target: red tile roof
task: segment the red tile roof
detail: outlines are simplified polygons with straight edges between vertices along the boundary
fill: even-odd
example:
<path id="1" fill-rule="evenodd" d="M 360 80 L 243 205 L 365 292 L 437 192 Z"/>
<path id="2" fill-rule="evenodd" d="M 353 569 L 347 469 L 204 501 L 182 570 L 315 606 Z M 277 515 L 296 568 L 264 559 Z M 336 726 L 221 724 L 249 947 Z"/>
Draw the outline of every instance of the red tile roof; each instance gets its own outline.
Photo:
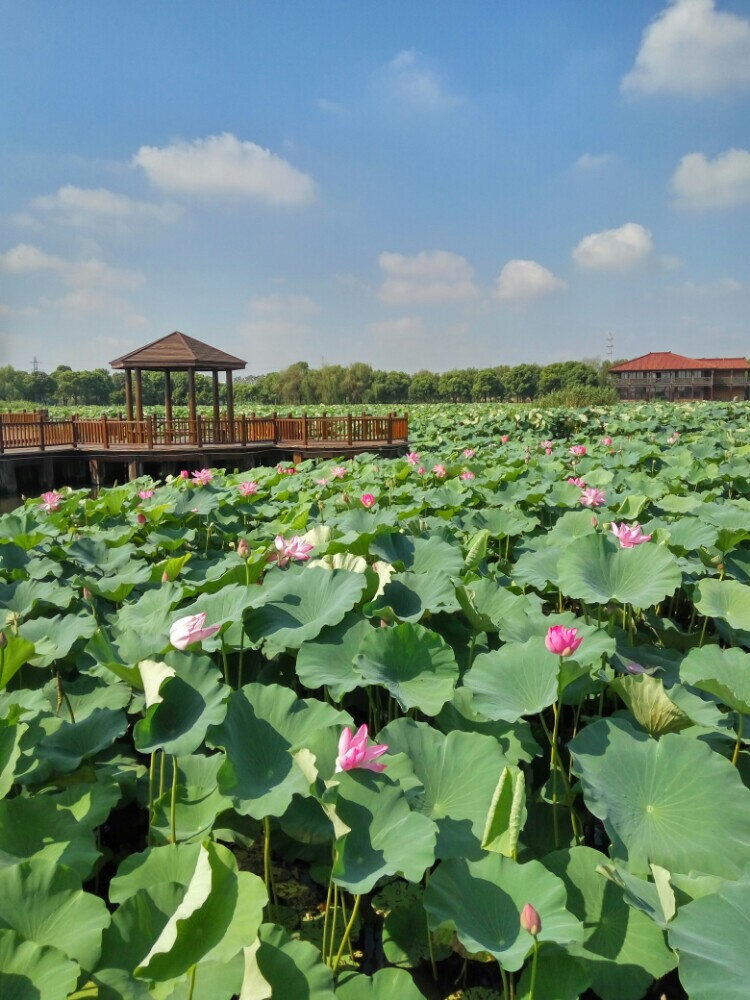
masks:
<path id="1" fill-rule="evenodd" d="M 652 352 L 612 367 L 610 372 L 645 371 L 673 371 L 702 369 L 749 370 L 750 366 L 745 358 L 690 358 L 670 352 Z"/>

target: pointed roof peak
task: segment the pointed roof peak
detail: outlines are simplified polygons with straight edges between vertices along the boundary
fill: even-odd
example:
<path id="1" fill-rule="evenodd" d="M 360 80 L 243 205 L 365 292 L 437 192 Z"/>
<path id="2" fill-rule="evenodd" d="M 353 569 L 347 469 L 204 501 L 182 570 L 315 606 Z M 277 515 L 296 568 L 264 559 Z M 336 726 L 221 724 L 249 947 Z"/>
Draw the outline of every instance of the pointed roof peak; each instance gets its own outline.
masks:
<path id="1" fill-rule="evenodd" d="M 246 367 L 246 361 L 211 346 L 179 331 L 175 331 L 109 362 L 116 369 L 129 368 L 139 368 L 157 370 L 171 369 L 176 370 L 237 370 Z"/>

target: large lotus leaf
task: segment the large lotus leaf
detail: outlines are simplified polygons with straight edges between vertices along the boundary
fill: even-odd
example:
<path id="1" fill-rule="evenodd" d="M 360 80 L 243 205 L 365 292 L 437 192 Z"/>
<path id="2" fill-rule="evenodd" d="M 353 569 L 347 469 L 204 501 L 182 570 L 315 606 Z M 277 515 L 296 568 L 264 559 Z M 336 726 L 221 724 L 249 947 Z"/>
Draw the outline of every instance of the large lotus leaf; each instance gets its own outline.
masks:
<path id="1" fill-rule="evenodd" d="M 258 941 L 252 946 L 245 949 L 245 972 L 239 1000 L 297 1000 L 336 1000 L 331 969 L 322 962 L 320 951 L 311 943 L 294 939 L 278 924 L 263 924 L 260 928 Z"/>
<path id="2" fill-rule="evenodd" d="M 149 707 L 144 718 L 137 723 L 134 729 L 135 747 L 142 753 L 150 753 L 158 749 L 174 756 L 182 756 L 193 753 L 202 744 L 209 726 L 219 725 L 226 713 L 226 705 L 230 690 L 221 680 L 220 672 L 211 659 L 205 655 L 170 652 L 164 658 L 164 662 L 176 671 L 176 675 L 165 677 L 159 688 L 160 700 Z"/>
<path id="3" fill-rule="evenodd" d="M 480 511 L 472 512 L 467 521 L 474 529 L 487 529 L 493 537 L 501 538 L 529 533 L 538 522 L 535 517 L 523 514 L 514 508 L 496 508 L 486 507 Z"/>
<path id="4" fill-rule="evenodd" d="M 379 878 L 400 873 L 409 881 L 419 881 L 435 860 L 436 826 L 427 816 L 412 810 L 402 788 L 385 774 L 359 769 L 340 774 L 335 805 L 336 816 L 350 829 L 335 842 L 332 877 L 337 884 L 353 894 L 369 893 Z"/>
<path id="5" fill-rule="evenodd" d="M 67 547 L 66 554 L 69 559 L 89 571 L 96 571 L 104 575 L 114 574 L 126 566 L 137 553 L 136 546 L 129 542 L 122 545 L 112 547 L 99 538 L 84 538 L 78 539 Z"/>
<path id="6" fill-rule="evenodd" d="M 24 580 L 6 584 L 0 582 L 0 607 L 24 617 L 40 604 L 65 609 L 69 606 L 73 598 L 73 590 L 54 582 L 30 580 Z"/>
<path id="7" fill-rule="evenodd" d="M 121 863 L 115 877 L 110 881 L 109 896 L 111 902 L 121 904 L 143 889 L 149 889 L 156 885 L 164 883 L 176 883 L 183 886 L 187 885 L 195 869 L 200 851 L 200 844 L 177 844 L 146 848 L 143 852 L 128 855 Z"/>
<path id="8" fill-rule="evenodd" d="M 115 637 L 126 662 L 133 663 L 153 656 L 164 648 L 168 641 L 169 624 L 174 617 L 171 611 L 172 606 L 182 598 L 182 587 L 174 583 L 169 583 L 147 591 L 134 602 L 124 604 L 117 613 L 114 623 Z"/>
<path id="9" fill-rule="evenodd" d="M 232 806 L 232 801 L 218 790 L 218 771 L 225 761 L 224 753 L 215 753 L 207 757 L 198 755 L 182 756 L 178 759 L 178 783 L 175 804 L 175 824 L 177 840 L 182 843 L 204 838 L 209 835 L 218 815 Z M 171 788 L 155 801 L 151 829 L 152 841 L 167 844 L 171 835 Z"/>
<path id="10" fill-rule="evenodd" d="M 536 714 L 554 703 L 558 696 L 559 658 L 548 652 L 541 637 L 533 637 L 523 644 L 509 643 L 495 651 L 478 655 L 472 667 L 464 677 L 464 685 L 472 692 L 474 708 L 490 719 L 501 720 L 513 723 L 523 716 Z"/>
<path id="11" fill-rule="evenodd" d="M 557 546 L 549 546 L 535 550 L 524 552 L 513 566 L 512 573 L 513 582 L 520 585 L 531 585 L 543 591 L 550 583 L 556 586 L 559 574 L 558 565 L 563 549 Z"/>
<path id="12" fill-rule="evenodd" d="M 668 732 L 678 732 L 692 725 L 692 720 L 671 698 L 665 687 L 662 680 L 647 674 L 633 675 L 628 674 L 616 677 L 611 686 L 621 697 L 632 713 L 636 721 L 653 736 L 660 736 Z"/>
<path id="13" fill-rule="evenodd" d="M 0 719 L 0 799 L 4 798 L 10 790 L 14 780 L 15 768 L 22 751 L 21 740 L 28 728 L 25 723 L 10 724 Z"/>
<path id="14" fill-rule="evenodd" d="M 0 867 L 12 865 L 24 860 L 37 858 L 62 864 L 72 869 L 83 879 L 89 876 L 100 853 L 95 844 L 93 830 L 78 821 L 70 810 L 59 807 L 53 796 L 38 795 L 31 797 L 18 797 L 0 801 Z"/>
<path id="15" fill-rule="evenodd" d="M 573 769 L 581 778 L 586 806 L 602 821 L 612 842 L 612 855 L 625 860 L 634 873 L 647 873 L 650 862 L 672 871 L 687 873 L 695 871 L 736 879 L 750 860 L 750 791 L 743 785 L 736 768 L 702 742 L 667 733 L 658 742 L 619 717 L 595 722 L 582 730 L 568 746 L 573 757 Z"/>
<path id="16" fill-rule="evenodd" d="M 516 594 L 492 580 L 480 579 L 457 589 L 457 597 L 461 607 L 475 632 L 497 632 L 511 618 L 524 619 L 530 611 L 530 604 L 527 598 Z"/>
<path id="17" fill-rule="evenodd" d="M 714 644 L 691 650 L 680 666 L 680 677 L 686 683 L 712 694 L 729 707 L 744 714 L 750 714 L 750 654 L 736 648 L 722 649 Z"/>
<path id="18" fill-rule="evenodd" d="M 292 690 L 278 685 L 248 684 L 230 697 L 226 719 L 209 732 L 209 743 L 226 749 L 227 759 L 218 772 L 219 789 L 222 794 L 232 798 L 239 813 L 261 819 L 266 815 L 281 816 L 285 812 L 294 794 L 308 795 L 310 782 L 294 759 L 293 753 L 319 737 L 320 730 L 333 726 L 342 727 L 351 722 L 350 716 L 314 699 L 298 700 Z"/>
<path id="19" fill-rule="evenodd" d="M 436 962 L 451 955 L 453 932 L 447 925 L 434 932 L 429 930 L 423 905 L 424 887 L 420 884 L 408 883 L 399 879 L 386 883 L 372 899 L 372 907 L 378 915 L 383 917 L 382 941 L 384 953 L 388 962 L 402 968 L 416 968 L 429 959 L 431 953 Z"/>
<path id="20" fill-rule="evenodd" d="M 163 982 L 184 975 L 194 965 L 203 960 L 227 960 L 254 940 L 262 918 L 262 910 L 268 898 L 260 878 L 249 873 L 238 873 L 236 859 L 226 847 L 207 841 L 200 847 L 194 870 L 181 901 L 169 918 L 147 955 L 140 962 L 135 971 L 137 977 Z"/>
<path id="21" fill-rule="evenodd" d="M 2 632 L 5 647 L 0 652 L 0 690 L 6 688 L 9 682 L 19 669 L 34 656 L 35 648 L 33 643 L 24 637 Z"/>
<path id="22" fill-rule="evenodd" d="M 0 930 L 0 996 L 5 1000 L 65 1000 L 74 989 L 79 975 L 79 967 L 57 948 L 48 946 L 42 947 L 21 937 L 11 930 Z"/>
<path id="23" fill-rule="evenodd" d="M 639 608 L 647 608 L 670 596 L 681 585 L 681 573 L 675 556 L 666 548 L 648 542 L 630 549 L 621 548 L 615 539 L 598 534 L 577 539 L 564 549 L 558 563 L 558 582 L 562 590 L 568 597 L 579 598 L 591 603 L 605 604 L 613 600 Z"/>
<path id="24" fill-rule="evenodd" d="M 76 770 L 84 760 L 95 756 L 103 750 L 111 746 L 114 741 L 126 732 L 128 726 L 126 714 L 121 710 L 103 708 L 93 710 L 89 715 L 79 722 L 72 723 L 65 721 L 45 738 L 36 749 L 40 764 L 46 764 L 48 768 L 57 773 L 66 774 Z"/>
<path id="25" fill-rule="evenodd" d="M 687 552 L 694 551 L 704 546 L 708 547 L 716 544 L 718 530 L 700 518 L 694 517 L 683 517 L 678 521 L 667 526 L 668 538 L 669 545 L 683 550 Z"/>
<path id="26" fill-rule="evenodd" d="M 452 575 L 460 575 L 464 564 L 463 556 L 459 548 L 437 537 L 425 538 L 416 538 L 400 533 L 380 533 L 370 545 L 370 553 L 391 564 L 401 563 L 404 569 L 419 573 L 438 571 Z"/>
<path id="27" fill-rule="evenodd" d="M 404 753 L 410 761 L 414 772 L 424 790 L 410 797 L 411 806 L 432 819 L 437 827 L 436 858 L 463 857 L 475 859 L 481 856 L 481 842 L 485 822 L 499 776 L 507 762 L 496 740 L 479 734 L 454 731 L 446 736 L 427 724 L 403 718 L 390 723 L 378 736 L 378 741 L 387 744 L 391 753 Z"/>
<path id="28" fill-rule="evenodd" d="M 652 979 L 659 979 L 676 965 L 676 957 L 667 947 L 662 930 L 642 912 L 628 905 L 618 887 L 597 872 L 597 866 L 608 863 L 608 858 L 596 850 L 586 847 L 574 847 L 546 856 L 544 865 L 564 881 L 568 896 L 568 908 L 583 924 L 586 936 L 583 944 L 570 946 L 571 953 L 584 959 L 595 993 L 604 1000 L 640 1000 L 646 993 Z"/>
<path id="29" fill-rule="evenodd" d="M 109 924 L 109 916 L 104 901 L 80 889 L 80 879 L 72 870 L 49 861 L 35 860 L 0 869 L 0 927 L 14 930 L 25 939 L 41 946 L 49 945 L 58 949 L 89 972 L 94 968 L 100 951 L 102 931 Z"/>
<path id="30" fill-rule="evenodd" d="M 507 971 L 519 970 L 532 947 L 532 937 L 520 926 L 520 913 L 526 903 L 531 903 L 540 915 L 542 926 L 538 939 L 539 943 L 552 942 L 566 946 L 584 941 L 584 926 L 568 911 L 565 884 L 536 860 L 522 864 L 498 854 L 489 854 L 477 862 L 456 858 L 441 863 L 429 880 L 424 899 L 431 926 L 436 926 L 445 921 L 452 921 L 455 925 L 459 939 L 467 950 L 474 953 L 484 951 L 491 953 Z"/>
<path id="31" fill-rule="evenodd" d="M 417 622 L 427 613 L 450 612 L 458 609 L 454 585 L 446 574 L 437 569 L 426 573 L 417 573 L 407 572 L 394 574 L 385 586 L 381 595 L 374 601 L 366 606 L 365 610 L 368 615 L 382 618 L 388 621 Z"/>
<path id="32" fill-rule="evenodd" d="M 458 665 L 452 650 L 440 635 L 419 625 L 405 622 L 393 627 L 372 629 L 362 642 L 359 653 L 355 656 L 355 665 L 367 685 L 383 685 L 399 703 L 404 711 L 416 706 L 426 715 L 436 715 L 451 697 L 459 675 Z"/>
<path id="33" fill-rule="evenodd" d="M 305 642 L 316 638 L 324 627 L 337 624 L 358 602 L 366 585 L 365 574 L 314 568 L 296 574 L 282 573 L 279 580 L 270 586 L 265 595 L 265 603 L 249 612 L 245 628 L 253 641 L 264 641 L 268 651 L 279 651 L 287 648 L 298 649 Z"/>
<path id="34" fill-rule="evenodd" d="M 750 630 L 750 585 L 733 580 L 722 580 L 704 579 L 697 584 L 695 594 L 695 607 L 704 616 L 723 618 L 734 629 Z"/>
<path id="35" fill-rule="evenodd" d="M 527 963 L 521 974 L 517 988 L 517 1000 L 579 1000 L 580 996 L 585 996 L 587 988 L 591 985 L 591 972 L 583 961 L 557 945 L 548 945 L 540 949 L 533 998 L 531 994 L 531 963 Z"/>
<path id="36" fill-rule="evenodd" d="M 206 621 L 212 625 L 223 624 L 230 622 L 242 621 L 244 613 L 247 609 L 256 605 L 263 599 L 263 593 L 260 587 L 234 583 L 223 587 L 215 593 L 201 593 L 192 604 L 180 608 L 178 613 L 174 613 L 175 619 L 202 613 L 206 613 Z"/>
<path id="37" fill-rule="evenodd" d="M 313 689 L 326 686 L 332 697 L 338 701 L 347 693 L 360 685 L 361 677 L 355 669 L 353 661 L 364 639 L 372 630 L 370 622 L 355 613 L 349 613 L 338 624 L 324 628 L 315 640 L 304 643 L 297 656 L 296 665 L 297 676 L 306 687 Z"/>
<path id="38" fill-rule="evenodd" d="M 371 977 L 359 974 L 343 974 L 336 991 L 337 1000 L 397 1000 L 423 1000 L 424 994 L 418 989 L 411 976 L 404 969 L 386 968 L 378 971 Z"/>
<path id="39" fill-rule="evenodd" d="M 516 765 L 521 761 L 529 762 L 540 752 L 540 748 L 533 736 L 529 723 L 524 720 L 511 724 L 496 720 L 490 720 L 475 709 L 471 692 L 467 687 L 457 687 L 450 702 L 446 704 L 436 718 L 437 725 L 445 733 L 455 730 L 480 733 L 491 736 L 496 739 L 509 762 Z"/>
<path id="40" fill-rule="evenodd" d="M 114 681 L 105 681 L 91 674 L 82 674 L 72 680 L 66 679 L 64 683 L 65 694 L 73 712 L 76 721 L 80 722 L 97 709 L 112 709 L 127 708 L 133 694 L 128 685 Z M 56 680 L 51 680 L 44 686 L 43 691 L 48 710 L 56 712 L 58 693 Z"/>
<path id="41" fill-rule="evenodd" d="M 98 629 L 86 645 L 85 650 L 95 661 L 101 674 L 108 671 L 138 690 L 142 690 L 142 680 L 137 666 L 132 665 L 134 661 L 124 658 L 122 651 L 117 645 L 113 643 L 103 629 Z M 144 659 L 140 655 L 137 660 Z"/>
<path id="42" fill-rule="evenodd" d="M 679 970 L 681 982 L 693 1000 L 746 1000 L 750 978 L 750 950 L 747 945 L 750 938 L 750 874 L 746 872 L 741 880 L 723 886 L 718 892 L 697 899 L 680 908 L 669 928 L 669 943 L 679 954 Z"/>
<path id="43" fill-rule="evenodd" d="M 121 572 L 99 577 L 85 576 L 80 579 L 81 586 L 87 588 L 93 594 L 114 603 L 119 604 L 124 601 L 137 585 L 149 582 L 152 574 L 152 568 L 150 564 L 140 559 L 133 559 Z"/>

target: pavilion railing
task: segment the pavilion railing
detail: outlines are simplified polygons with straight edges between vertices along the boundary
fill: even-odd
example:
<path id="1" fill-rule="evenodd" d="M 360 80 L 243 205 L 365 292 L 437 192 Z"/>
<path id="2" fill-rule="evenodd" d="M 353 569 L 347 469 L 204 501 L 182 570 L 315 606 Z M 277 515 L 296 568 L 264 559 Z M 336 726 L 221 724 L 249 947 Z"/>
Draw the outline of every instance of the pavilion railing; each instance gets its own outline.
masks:
<path id="1" fill-rule="evenodd" d="M 359 445 L 384 445 L 406 443 L 408 436 L 408 417 L 391 414 L 380 416 L 347 414 L 342 416 L 277 416 L 264 417 L 243 415 L 234 418 L 197 415 L 196 419 L 178 418 L 169 420 L 152 414 L 141 420 L 106 417 L 88 419 L 75 416 L 64 420 L 49 420 L 44 413 L 32 421 L 25 413 L 15 420 L 13 414 L 5 413 L 0 421 L 0 453 L 20 449 L 43 451 L 48 448 L 157 450 L 162 452 L 183 447 L 249 446 L 266 444 L 294 448 L 316 448 Z"/>

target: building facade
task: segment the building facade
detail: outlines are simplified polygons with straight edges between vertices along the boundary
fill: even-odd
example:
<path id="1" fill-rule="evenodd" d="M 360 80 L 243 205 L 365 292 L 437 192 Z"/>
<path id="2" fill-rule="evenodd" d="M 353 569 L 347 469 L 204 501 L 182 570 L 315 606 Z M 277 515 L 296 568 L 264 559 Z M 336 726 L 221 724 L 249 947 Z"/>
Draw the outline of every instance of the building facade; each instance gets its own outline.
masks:
<path id="1" fill-rule="evenodd" d="M 745 358 L 690 358 L 669 352 L 650 353 L 610 368 L 609 374 L 621 400 L 641 401 L 658 399 L 672 401 L 697 399 L 718 400 L 750 399 L 750 365 Z"/>

